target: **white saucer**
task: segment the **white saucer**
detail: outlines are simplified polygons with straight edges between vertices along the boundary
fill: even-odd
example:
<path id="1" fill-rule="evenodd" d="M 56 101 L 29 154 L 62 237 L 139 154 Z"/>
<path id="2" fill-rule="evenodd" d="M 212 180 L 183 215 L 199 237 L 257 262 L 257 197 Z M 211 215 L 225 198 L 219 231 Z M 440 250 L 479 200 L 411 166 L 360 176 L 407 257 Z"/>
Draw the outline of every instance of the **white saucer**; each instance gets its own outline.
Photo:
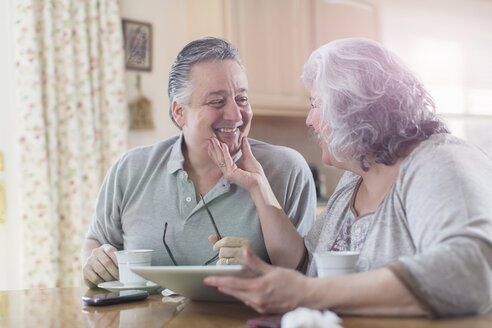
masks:
<path id="1" fill-rule="evenodd" d="M 98 287 L 101 288 L 111 291 L 133 290 L 146 290 L 150 292 L 150 291 L 158 289 L 163 289 L 158 285 L 151 281 L 146 281 L 148 282 L 144 285 L 123 285 L 121 282 L 117 281 L 111 281 L 107 282 L 103 282 L 98 284 Z"/>

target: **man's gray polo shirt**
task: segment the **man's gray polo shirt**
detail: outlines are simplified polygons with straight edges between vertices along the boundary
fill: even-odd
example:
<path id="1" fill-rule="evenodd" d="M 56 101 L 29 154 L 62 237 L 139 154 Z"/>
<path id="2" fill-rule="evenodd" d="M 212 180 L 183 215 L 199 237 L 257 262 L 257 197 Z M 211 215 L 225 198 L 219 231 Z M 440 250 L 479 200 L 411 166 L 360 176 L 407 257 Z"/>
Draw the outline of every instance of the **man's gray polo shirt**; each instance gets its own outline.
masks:
<path id="1" fill-rule="evenodd" d="M 197 202 L 194 185 L 183 168 L 184 159 L 181 148 L 184 136 L 180 134 L 153 145 L 133 149 L 125 153 L 110 169 L 103 183 L 97 200 L 95 216 L 86 237 L 97 240 L 102 244 L 110 244 L 119 249 L 154 249 L 152 265 L 173 265 L 162 243 L 164 224 L 168 223 L 166 241 L 179 265 L 201 265 L 214 256 L 212 246 L 207 237 L 216 233 L 201 200 Z M 249 139 L 253 154 L 261 164 L 278 200 L 293 223 L 304 237 L 314 221 L 316 202 L 314 183 L 308 166 L 303 157 L 296 151 L 286 147 L 276 146 Z M 252 241 L 253 252 L 264 260 L 269 261 L 262 234 L 260 223 L 255 206 L 248 192 L 222 177 L 212 190 L 204 196 L 222 235 L 247 238 Z M 241 154 L 237 154 L 236 161 L 242 161 Z"/>

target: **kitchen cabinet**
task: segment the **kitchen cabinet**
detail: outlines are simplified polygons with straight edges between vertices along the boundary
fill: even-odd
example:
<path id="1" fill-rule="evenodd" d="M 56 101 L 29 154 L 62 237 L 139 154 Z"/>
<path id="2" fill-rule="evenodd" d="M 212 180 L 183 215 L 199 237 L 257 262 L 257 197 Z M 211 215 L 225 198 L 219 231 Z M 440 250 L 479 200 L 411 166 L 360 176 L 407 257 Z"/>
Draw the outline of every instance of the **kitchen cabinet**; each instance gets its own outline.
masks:
<path id="1" fill-rule="evenodd" d="M 249 95 L 255 114 L 276 115 L 289 114 L 295 116 L 304 115 L 309 107 L 308 95 L 299 78 L 302 71 L 302 65 L 307 59 L 312 48 L 312 41 L 310 17 L 311 2 L 299 0 L 231 0 L 225 2 L 226 22 L 225 26 L 226 38 L 236 45 L 247 71 L 249 82 Z"/>
<path id="2" fill-rule="evenodd" d="M 378 41 L 380 40 L 379 31 L 379 19 L 377 1 L 341 0 L 316 0 L 312 2 L 313 9 L 312 14 L 313 35 L 314 45 L 313 50 L 332 40 L 343 38 L 356 37 L 363 37 Z"/>
<path id="3" fill-rule="evenodd" d="M 306 116 L 310 108 L 309 95 L 300 81 L 303 65 L 313 50 L 331 40 L 339 38 L 359 36 L 378 40 L 378 25 L 377 6 L 371 2 L 352 0 L 224 0 L 223 5 L 225 38 L 237 46 L 249 79 L 249 96 L 255 115 L 282 116 Z"/>

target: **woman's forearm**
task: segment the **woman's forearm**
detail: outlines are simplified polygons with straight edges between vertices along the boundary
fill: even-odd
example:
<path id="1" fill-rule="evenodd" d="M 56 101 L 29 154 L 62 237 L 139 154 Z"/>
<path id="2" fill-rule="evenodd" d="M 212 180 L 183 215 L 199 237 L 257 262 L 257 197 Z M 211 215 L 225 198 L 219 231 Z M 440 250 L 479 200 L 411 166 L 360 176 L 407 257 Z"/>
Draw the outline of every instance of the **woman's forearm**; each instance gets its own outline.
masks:
<path id="1" fill-rule="evenodd" d="M 265 176 L 255 187 L 249 191 L 255 204 L 259 216 L 265 243 L 270 260 L 274 265 L 291 268 L 296 268 L 304 253 L 304 241 L 280 205 L 273 192 Z"/>
<path id="2" fill-rule="evenodd" d="M 345 276 L 313 279 L 315 278 L 309 278 L 308 289 L 300 305 L 321 309 L 329 309 L 341 314 L 360 315 L 416 316 L 424 316 L 429 315 L 428 311 L 424 310 L 415 298 L 393 273 L 389 268 L 383 268 L 377 270 L 353 274 Z"/>

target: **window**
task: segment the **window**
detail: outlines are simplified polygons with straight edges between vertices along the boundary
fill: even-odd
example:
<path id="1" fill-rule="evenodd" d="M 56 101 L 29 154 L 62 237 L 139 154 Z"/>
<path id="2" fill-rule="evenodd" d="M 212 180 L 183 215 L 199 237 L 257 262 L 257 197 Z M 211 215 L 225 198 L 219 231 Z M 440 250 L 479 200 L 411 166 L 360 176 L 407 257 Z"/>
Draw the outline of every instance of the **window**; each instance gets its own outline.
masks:
<path id="1" fill-rule="evenodd" d="M 447 123 L 452 133 L 478 146 L 492 157 L 492 83 L 492 66 L 490 60 L 492 56 L 492 19 L 492 2 L 476 0 L 460 1 L 436 0 L 416 0 L 412 1 L 396 0 L 384 0 L 381 4 L 381 11 L 383 43 L 398 54 L 421 78 L 435 100 L 437 109 Z"/>

